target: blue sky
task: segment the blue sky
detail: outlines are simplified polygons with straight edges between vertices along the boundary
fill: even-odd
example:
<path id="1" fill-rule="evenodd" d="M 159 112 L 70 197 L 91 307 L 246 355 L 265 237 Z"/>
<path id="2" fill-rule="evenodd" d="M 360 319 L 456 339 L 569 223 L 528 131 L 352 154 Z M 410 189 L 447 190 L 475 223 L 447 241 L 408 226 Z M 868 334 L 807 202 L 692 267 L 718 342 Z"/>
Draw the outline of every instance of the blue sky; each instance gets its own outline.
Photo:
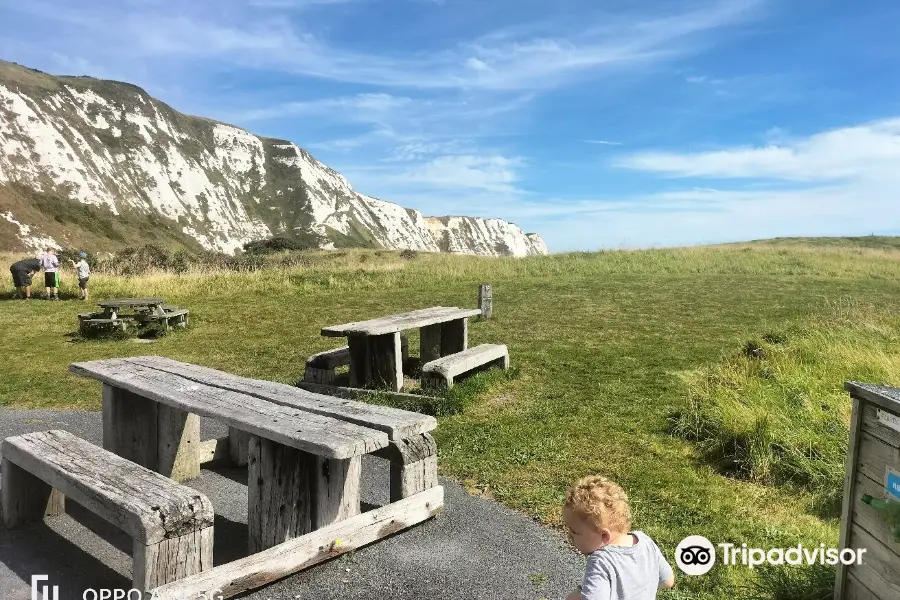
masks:
<path id="1" fill-rule="evenodd" d="M 900 231 L 900 4 L 895 1 L 779 0 L 555 0 L 190 0 L 79 0 L 0 0 L 0 57 L 56 74 L 83 74 L 134 82 L 181 111 L 231 122 L 257 133 L 294 141 L 343 174 L 361 192 L 436 215 L 457 214 L 504 218 L 543 235 L 552 251 L 696 244 L 790 235 L 862 235 Z"/>

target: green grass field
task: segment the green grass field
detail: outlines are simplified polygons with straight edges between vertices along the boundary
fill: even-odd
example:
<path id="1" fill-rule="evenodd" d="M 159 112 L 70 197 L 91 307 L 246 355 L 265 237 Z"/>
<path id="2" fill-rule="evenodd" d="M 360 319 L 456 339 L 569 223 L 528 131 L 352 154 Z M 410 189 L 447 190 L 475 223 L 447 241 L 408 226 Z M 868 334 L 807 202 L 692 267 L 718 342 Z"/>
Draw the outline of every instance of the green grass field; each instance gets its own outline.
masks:
<path id="1" fill-rule="evenodd" d="M 65 368 L 73 361 L 154 353 L 254 377 L 293 383 L 301 376 L 306 356 L 341 343 L 319 336 L 320 327 L 434 305 L 474 306 L 479 282 L 494 283 L 494 319 L 470 324 L 470 343 L 506 342 L 517 370 L 514 377 L 488 377 L 466 388 L 473 394 L 460 414 L 442 416 L 437 432 L 441 474 L 553 526 L 560 523 L 560 504 L 569 483 L 586 474 L 602 473 L 620 482 L 631 497 L 636 526 L 655 537 L 671 560 L 676 544 L 687 534 L 760 547 L 837 545 L 838 527 L 833 501 L 839 491 L 850 404 L 841 387 L 847 378 L 900 385 L 900 321 L 894 315 L 900 293 L 900 248 L 807 242 L 803 244 L 751 244 L 665 250 L 580 253 L 523 259 L 492 259 L 439 255 L 402 259 L 395 253 L 366 250 L 316 253 L 305 266 L 252 272 L 91 278 L 94 297 L 159 295 L 191 311 L 191 328 L 144 345 L 130 340 L 72 342 L 82 302 L 3 301 L 0 305 L 5 376 L 0 380 L 0 403 L 6 406 L 100 408 L 99 384 L 70 376 Z M 832 576 L 828 570 L 788 567 L 772 572 L 718 566 L 706 577 L 681 577 L 668 598 L 824 598 Z M 74 275 L 67 274 L 63 291 L 75 295 Z"/>

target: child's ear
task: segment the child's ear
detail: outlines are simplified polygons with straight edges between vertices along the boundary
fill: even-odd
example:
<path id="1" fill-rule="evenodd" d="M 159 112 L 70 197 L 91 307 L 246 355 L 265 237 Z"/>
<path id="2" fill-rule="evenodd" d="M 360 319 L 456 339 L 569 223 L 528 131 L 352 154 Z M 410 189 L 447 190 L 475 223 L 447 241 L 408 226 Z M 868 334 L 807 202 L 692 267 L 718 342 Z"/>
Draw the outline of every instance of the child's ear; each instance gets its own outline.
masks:
<path id="1" fill-rule="evenodd" d="M 600 533 L 601 533 L 601 539 L 604 545 L 609 544 L 612 538 L 612 535 L 609 529 L 603 528 Z"/>

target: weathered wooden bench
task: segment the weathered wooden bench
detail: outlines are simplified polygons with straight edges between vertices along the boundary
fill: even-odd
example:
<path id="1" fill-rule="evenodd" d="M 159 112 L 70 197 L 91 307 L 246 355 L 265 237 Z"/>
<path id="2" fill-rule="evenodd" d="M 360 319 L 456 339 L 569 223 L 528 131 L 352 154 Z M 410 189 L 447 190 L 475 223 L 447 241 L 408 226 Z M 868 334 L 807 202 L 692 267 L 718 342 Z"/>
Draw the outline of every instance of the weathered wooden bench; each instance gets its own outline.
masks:
<path id="1" fill-rule="evenodd" d="M 303 381 L 310 383 L 334 385 L 336 376 L 336 368 L 350 364 L 350 349 L 349 345 L 314 354 L 307 359 Z M 405 362 L 408 358 L 408 337 L 401 334 L 401 360 Z"/>
<path id="2" fill-rule="evenodd" d="M 165 310 L 165 314 L 161 315 L 153 312 L 146 311 L 142 313 L 135 313 L 134 320 L 142 324 L 153 323 L 157 323 L 164 324 L 168 328 L 175 326 L 184 328 L 188 326 L 189 318 L 189 309 L 176 309 L 171 310 Z"/>
<path id="3" fill-rule="evenodd" d="M 128 330 L 128 319 L 95 318 L 86 318 L 84 319 L 80 319 L 79 328 L 81 333 L 86 333 L 91 330 L 108 329 L 118 329 L 124 332 Z"/>
<path id="4" fill-rule="evenodd" d="M 5 439 L 2 444 L 2 516 L 6 529 L 63 513 L 66 496 L 133 537 L 133 588 L 146 592 L 156 587 L 211 568 L 213 555 L 213 509 L 208 499 L 198 492 L 92 444 L 66 431 L 55 430 L 25 434 Z"/>
<path id="5" fill-rule="evenodd" d="M 495 366 L 505 369 L 509 369 L 509 353 L 506 345 L 496 344 L 483 344 L 478 346 L 434 360 L 425 364 L 422 368 L 422 387 L 428 389 L 435 389 L 448 388 L 453 386 L 455 378 L 461 375 Z"/>
<path id="6" fill-rule="evenodd" d="M 229 426 L 230 455 L 236 464 L 249 464 L 249 548 L 255 552 L 360 513 L 359 484 L 362 454 L 373 453 L 388 459 L 393 465 L 392 501 L 436 484 L 436 454 L 429 432 L 438 425 L 432 416 L 313 393 L 290 385 L 252 379 L 160 357 L 149 356 L 71 364 L 70 371 L 103 381 L 104 447 L 163 474 L 182 480 L 199 475 L 201 446 L 198 414 L 217 420 Z M 406 445 L 425 444 L 432 454 L 404 452 Z M 287 519 L 281 507 L 295 506 L 299 514 Z"/>

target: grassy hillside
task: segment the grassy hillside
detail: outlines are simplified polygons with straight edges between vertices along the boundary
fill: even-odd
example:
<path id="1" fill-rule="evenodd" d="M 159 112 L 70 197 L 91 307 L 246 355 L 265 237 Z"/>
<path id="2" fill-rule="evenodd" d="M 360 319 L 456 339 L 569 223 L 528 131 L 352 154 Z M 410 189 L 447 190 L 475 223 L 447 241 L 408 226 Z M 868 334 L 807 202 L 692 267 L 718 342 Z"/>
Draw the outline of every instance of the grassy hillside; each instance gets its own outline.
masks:
<path id="1" fill-rule="evenodd" d="M 755 244 L 787 246 L 806 246 L 842 248 L 859 248 L 878 249 L 895 251 L 900 249 L 900 236 L 884 236 L 868 235 L 870 236 L 846 237 L 787 237 L 756 240 L 748 243 Z"/>
<path id="2" fill-rule="evenodd" d="M 93 278 L 94 297 L 160 295 L 191 310 L 192 328 L 148 345 L 131 342 L 71 342 L 80 302 L 2 302 L 4 376 L 0 381 L 2 405 L 100 408 L 100 385 L 66 374 L 70 361 L 156 353 L 249 376 L 293 383 L 301 376 L 306 356 L 340 343 L 319 336 L 320 327 L 433 305 L 474 306 L 479 282 L 494 283 L 495 318 L 470 325 L 470 343 L 499 342 L 509 345 L 516 377 L 488 379 L 462 413 L 441 417 L 437 432 L 441 472 L 462 481 L 475 493 L 485 494 L 554 526 L 560 523 L 560 505 L 567 485 L 584 474 L 601 473 L 617 479 L 631 495 L 636 526 L 655 536 L 671 561 L 678 541 L 697 533 L 713 540 L 762 547 L 837 545 L 837 522 L 830 501 L 839 479 L 850 402 L 840 388 L 846 378 L 900 385 L 900 324 L 893 314 L 900 289 L 900 252 L 832 246 L 746 246 L 581 253 L 522 259 L 496 259 L 424 254 L 407 260 L 391 252 L 364 250 L 313 254 L 305 267 L 276 268 L 255 272 Z M 676 591 L 661 598 L 822 598 L 833 576 L 828 570 L 789 568 L 770 573 L 718 566 L 706 577 L 680 577 Z M 63 274 L 64 291 L 74 294 L 73 276 Z"/>

